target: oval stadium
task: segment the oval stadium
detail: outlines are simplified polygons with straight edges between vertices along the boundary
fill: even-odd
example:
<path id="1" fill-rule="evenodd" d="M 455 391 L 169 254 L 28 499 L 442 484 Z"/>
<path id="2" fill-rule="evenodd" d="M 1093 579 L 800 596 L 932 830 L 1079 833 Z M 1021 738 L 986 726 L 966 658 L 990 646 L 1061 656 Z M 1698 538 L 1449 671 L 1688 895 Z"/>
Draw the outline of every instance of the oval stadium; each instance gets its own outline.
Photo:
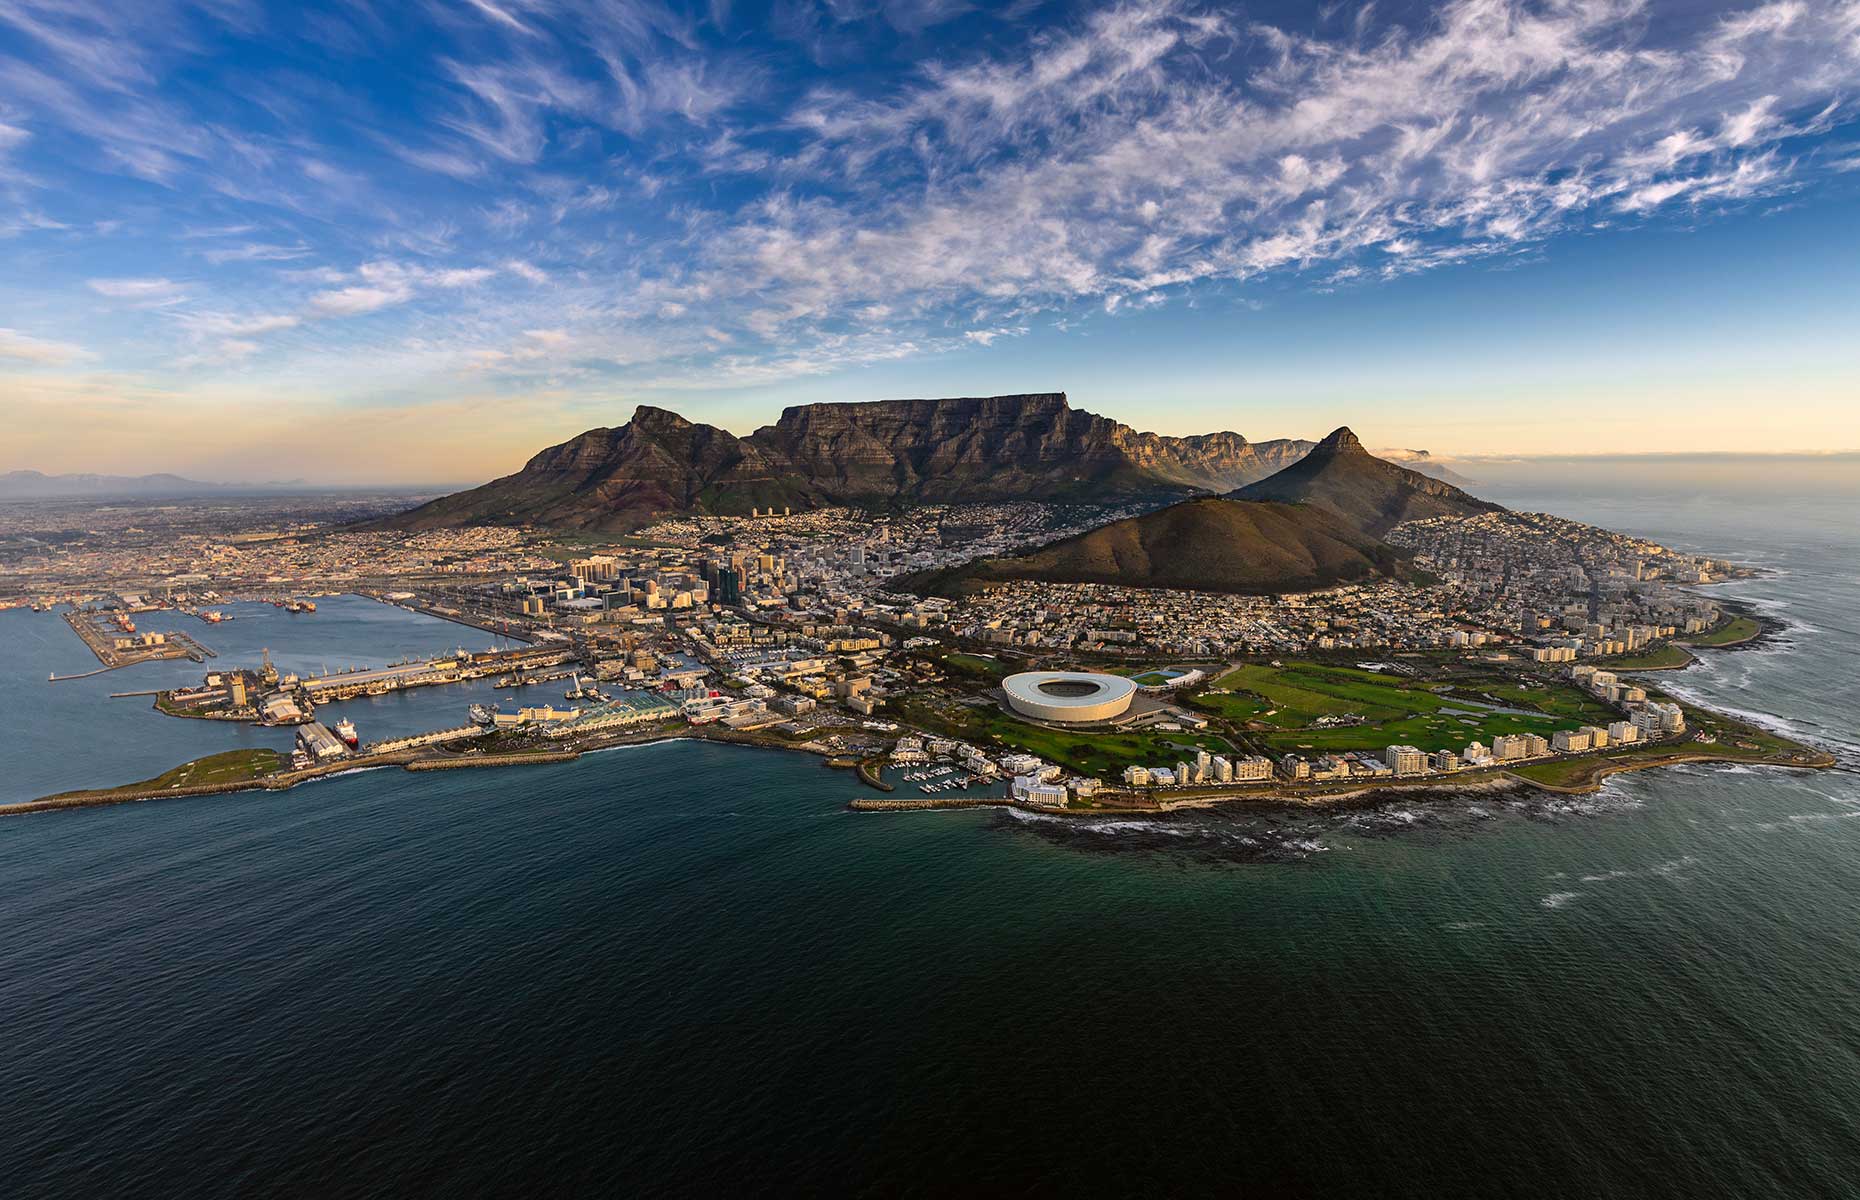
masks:
<path id="1" fill-rule="evenodd" d="M 1046 721 L 1068 724 L 1083 724 L 1109 721 L 1126 713 L 1138 688 L 1131 680 L 1115 675 L 1081 672 L 1038 671 L 1009 675 L 1001 685 L 1012 708 L 1020 713 Z"/>

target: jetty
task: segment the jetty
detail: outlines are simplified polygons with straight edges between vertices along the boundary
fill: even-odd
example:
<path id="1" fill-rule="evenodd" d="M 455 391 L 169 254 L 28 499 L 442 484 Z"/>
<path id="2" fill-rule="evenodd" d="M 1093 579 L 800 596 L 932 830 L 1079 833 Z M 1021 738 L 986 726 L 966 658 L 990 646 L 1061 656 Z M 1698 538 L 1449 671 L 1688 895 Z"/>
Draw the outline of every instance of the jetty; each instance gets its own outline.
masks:
<path id="1" fill-rule="evenodd" d="M 854 811 L 873 811 L 886 812 L 1009 806 L 1014 802 L 1008 797 L 976 797 L 942 796 L 919 799 L 896 799 L 869 797 L 856 798 L 848 802 L 847 808 Z"/>

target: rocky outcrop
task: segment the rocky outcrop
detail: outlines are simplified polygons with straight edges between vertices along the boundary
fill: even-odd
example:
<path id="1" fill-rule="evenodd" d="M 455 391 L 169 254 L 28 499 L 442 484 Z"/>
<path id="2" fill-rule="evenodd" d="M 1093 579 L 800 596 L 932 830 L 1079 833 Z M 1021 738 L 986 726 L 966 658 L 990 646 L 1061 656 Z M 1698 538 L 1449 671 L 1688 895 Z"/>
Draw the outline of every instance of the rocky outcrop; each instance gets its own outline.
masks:
<path id="1" fill-rule="evenodd" d="M 1104 417 L 1070 408 L 1063 392 L 1012 396 L 820 404 L 789 407 L 776 423 L 743 437 L 644 405 L 625 426 L 592 430 L 542 452 L 512 476 L 430 503 L 382 523 L 396 528 L 434 528 L 473 524 L 528 524 L 590 530 L 630 529 L 659 514 L 683 512 L 746 514 L 753 508 L 847 504 L 866 506 L 1018 500 L 1109 503 L 1223 492 L 1269 475 L 1310 450 L 1307 442 L 1284 440 L 1255 444 L 1231 431 L 1177 438 L 1141 432 Z"/>

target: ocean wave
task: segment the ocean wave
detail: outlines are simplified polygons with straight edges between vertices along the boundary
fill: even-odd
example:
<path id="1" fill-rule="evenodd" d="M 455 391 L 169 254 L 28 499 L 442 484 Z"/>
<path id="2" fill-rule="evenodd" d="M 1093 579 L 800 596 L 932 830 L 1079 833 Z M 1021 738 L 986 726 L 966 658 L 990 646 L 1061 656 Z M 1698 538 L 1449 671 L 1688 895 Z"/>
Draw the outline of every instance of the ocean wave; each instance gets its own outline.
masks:
<path id="1" fill-rule="evenodd" d="M 1556 909 L 1565 907 L 1578 898 L 1583 893 L 1577 892 L 1554 892 L 1539 899 L 1540 906 L 1550 909 Z"/>
<path id="2" fill-rule="evenodd" d="M 671 736 L 644 742 L 625 743 L 582 751 L 584 757 L 593 755 L 620 751 L 644 749 L 680 742 L 697 741 L 702 739 L 688 737 Z"/>
<path id="3" fill-rule="evenodd" d="M 1851 811 L 1790 814 L 1775 820 L 1752 824 L 1742 828 L 1758 832 L 1779 832 L 1797 830 L 1807 827 L 1860 818 L 1860 809 Z"/>
<path id="4" fill-rule="evenodd" d="M 1697 865 L 1699 860 L 1690 854 L 1641 868 L 1615 868 L 1579 876 L 1577 881 L 1591 884 L 1638 878 L 1663 878 L 1674 879 L 1683 878 L 1680 872 Z"/>

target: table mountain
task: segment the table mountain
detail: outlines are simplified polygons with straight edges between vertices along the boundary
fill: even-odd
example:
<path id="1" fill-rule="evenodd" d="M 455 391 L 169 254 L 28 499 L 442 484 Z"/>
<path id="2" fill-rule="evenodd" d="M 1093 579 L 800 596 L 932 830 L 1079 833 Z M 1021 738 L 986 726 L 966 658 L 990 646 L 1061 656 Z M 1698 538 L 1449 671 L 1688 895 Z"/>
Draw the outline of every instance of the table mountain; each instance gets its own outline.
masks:
<path id="1" fill-rule="evenodd" d="M 786 408 L 777 422 L 744 437 L 644 405 L 625 426 L 591 430 L 534 456 L 519 472 L 468 491 L 448 496 L 381 523 L 386 528 L 437 528 L 476 524 L 528 524 L 584 530 L 627 530 L 666 513 L 748 514 L 752 508 L 846 504 L 865 507 L 1020 500 L 1113 503 L 1221 492 L 1267 476 L 1306 453 L 1311 443 L 1287 439 L 1254 444 L 1232 432 L 1173 438 L 1139 431 L 1112 420 L 1071 408 L 1062 393 L 994 397 L 817 404 Z"/>
<path id="2" fill-rule="evenodd" d="M 1232 491 L 1232 499 L 1307 504 L 1325 509 L 1345 519 L 1354 529 L 1378 538 L 1403 521 L 1435 517 L 1471 515 L 1482 512 L 1503 511 L 1501 506 L 1480 500 L 1450 484 L 1370 455 L 1351 430 L 1346 427 L 1335 430 L 1300 460 L 1266 478 Z"/>
<path id="3" fill-rule="evenodd" d="M 1407 577 L 1411 555 L 1360 532 L 1330 512 L 1315 506 L 1209 498 L 1193 499 L 1135 517 L 1120 520 L 1013 557 L 979 560 L 956 568 L 901 577 L 894 588 L 957 598 L 993 584 L 1032 580 L 1060 583 L 1094 583 L 1238 593 L 1307 591 L 1374 577 Z"/>

